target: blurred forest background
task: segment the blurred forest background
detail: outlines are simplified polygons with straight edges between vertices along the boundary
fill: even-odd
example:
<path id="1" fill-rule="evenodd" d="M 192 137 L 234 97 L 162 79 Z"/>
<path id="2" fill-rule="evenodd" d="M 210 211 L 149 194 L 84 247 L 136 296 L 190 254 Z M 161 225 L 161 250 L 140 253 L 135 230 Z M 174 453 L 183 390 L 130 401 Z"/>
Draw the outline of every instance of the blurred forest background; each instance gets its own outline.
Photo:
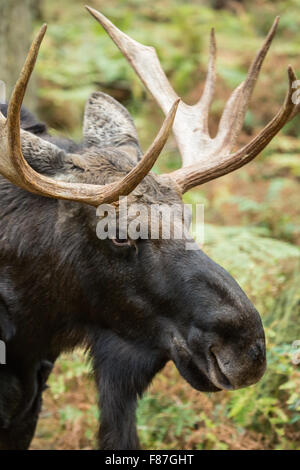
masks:
<path id="1" fill-rule="evenodd" d="M 185 202 L 203 202 L 205 206 L 205 251 L 230 272 L 245 290 L 262 315 L 267 337 L 268 370 L 259 384 L 239 391 L 214 394 L 201 394 L 192 389 L 180 376 L 171 363 L 157 376 L 138 408 L 138 427 L 143 447 L 153 449 L 300 449 L 300 366 L 292 363 L 293 342 L 300 339 L 300 117 L 292 120 L 255 161 L 234 173 L 185 194 Z M 209 30 L 215 26 L 218 46 L 218 78 L 216 94 L 211 113 L 210 127 L 213 135 L 225 103 L 231 91 L 244 79 L 247 69 L 277 14 L 281 16 L 278 31 L 261 73 L 239 142 L 244 144 L 270 120 L 281 104 L 287 88 L 287 67 L 290 62 L 300 76 L 300 0 L 247 0 L 241 1 L 211 0 L 160 0 L 149 2 L 142 0 L 89 0 L 89 5 L 98 9 L 111 19 L 118 27 L 139 41 L 156 47 L 163 67 L 179 95 L 190 104 L 201 96 L 207 65 Z M 85 102 L 92 91 L 101 90 L 112 95 L 126 106 L 133 115 L 143 148 L 151 142 L 162 121 L 162 114 L 107 34 L 84 9 L 81 0 L 0 0 L 0 8 L 16 3 L 15 10 L 19 20 L 12 28 L 22 34 L 23 47 L 43 21 L 48 22 L 48 31 L 42 46 L 31 91 L 26 101 L 55 132 L 79 140 Z M 94 449 L 98 415 L 96 391 L 84 353 L 79 350 L 60 358 L 50 379 L 50 389 L 45 392 L 44 406 L 32 449 Z M 154 171 L 169 171 L 179 166 L 180 158 L 172 137 Z M 9 35 L 0 27 L 0 62 L 2 75 L 5 46 L 9 61 L 16 66 L 19 55 L 16 37 L 8 44 Z M 17 2 L 32 13 L 31 18 L 17 10 Z"/>

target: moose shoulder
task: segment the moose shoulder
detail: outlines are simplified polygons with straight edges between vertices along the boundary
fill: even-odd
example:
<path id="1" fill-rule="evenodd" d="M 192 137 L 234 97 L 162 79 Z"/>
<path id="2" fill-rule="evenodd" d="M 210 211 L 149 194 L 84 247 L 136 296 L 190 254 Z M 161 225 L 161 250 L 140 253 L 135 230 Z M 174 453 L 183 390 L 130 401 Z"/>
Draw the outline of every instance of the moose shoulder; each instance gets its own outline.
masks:
<path id="1" fill-rule="evenodd" d="M 134 124 L 126 109 L 109 96 L 99 92 L 90 97 L 85 112 L 82 143 L 78 145 L 66 139 L 55 139 L 48 134 L 46 127 L 20 106 L 45 32 L 44 26 L 34 41 L 8 106 L 1 106 L 0 123 L 0 193 L 0 332 L 7 345 L 7 365 L 0 368 L 0 449 L 21 449 L 30 446 L 40 409 L 42 393 L 53 364 L 61 353 L 78 345 L 85 345 L 90 349 L 100 396 L 101 417 L 99 444 L 102 449 L 134 449 L 139 447 L 135 413 L 137 401 L 155 375 L 169 360 L 173 361 L 182 376 L 198 391 L 234 390 L 258 382 L 266 368 L 264 331 L 258 312 L 232 277 L 200 250 L 186 250 L 186 242 L 193 243 L 188 235 L 180 239 L 159 237 L 155 239 L 108 238 L 101 241 L 96 234 L 96 207 L 102 203 L 113 205 L 119 218 L 117 200 L 126 195 L 129 207 L 137 203 L 145 205 L 164 204 L 180 208 L 182 194 L 192 187 L 236 169 L 256 156 L 296 111 L 291 99 L 294 74 L 290 67 L 288 96 L 278 114 L 251 142 L 235 153 L 231 154 L 261 65 L 275 32 L 277 20 L 251 66 L 245 82 L 237 88 L 227 103 L 216 139 L 208 137 L 207 118 L 215 81 L 215 40 L 212 34 L 209 70 L 202 100 L 192 108 L 180 102 L 168 83 L 151 48 L 151 60 L 142 60 L 149 49 L 133 41 L 114 27 L 102 14 L 90 9 L 126 55 L 167 115 L 162 127 L 150 148 L 143 155 Z M 150 172 L 164 145 L 172 126 L 183 157 L 183 167 L 175 172 L 158 176 Z M 178 212 L 174 224 L 185 224 Z M 193 131 L 195 115 L 200 127 Z"/>

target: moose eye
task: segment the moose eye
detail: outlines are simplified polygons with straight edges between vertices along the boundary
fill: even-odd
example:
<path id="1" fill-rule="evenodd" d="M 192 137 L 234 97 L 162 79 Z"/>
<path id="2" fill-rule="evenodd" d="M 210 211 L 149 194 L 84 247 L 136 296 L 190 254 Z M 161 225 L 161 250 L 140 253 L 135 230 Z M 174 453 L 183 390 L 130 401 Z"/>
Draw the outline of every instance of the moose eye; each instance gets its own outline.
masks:
<path id="1" fill-rule="evenodd" d="M 129 239 L 122 239 L 115 237 L 117 238 L 112 238 L 112 241 L 115 246 L 129 246 L 130 244 L 130 243 Z"/>

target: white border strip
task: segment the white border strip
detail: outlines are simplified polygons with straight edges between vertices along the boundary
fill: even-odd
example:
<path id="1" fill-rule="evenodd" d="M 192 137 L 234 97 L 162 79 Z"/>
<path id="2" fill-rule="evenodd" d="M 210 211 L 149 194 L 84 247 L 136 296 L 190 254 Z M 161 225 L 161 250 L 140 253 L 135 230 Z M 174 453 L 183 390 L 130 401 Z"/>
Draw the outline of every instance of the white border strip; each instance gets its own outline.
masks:
<path id="1" fill-rule="evenodd" d="M 6 86 L 4 81 L 0 80 L 0 103 L 5 103 L 6 101 Z"/>

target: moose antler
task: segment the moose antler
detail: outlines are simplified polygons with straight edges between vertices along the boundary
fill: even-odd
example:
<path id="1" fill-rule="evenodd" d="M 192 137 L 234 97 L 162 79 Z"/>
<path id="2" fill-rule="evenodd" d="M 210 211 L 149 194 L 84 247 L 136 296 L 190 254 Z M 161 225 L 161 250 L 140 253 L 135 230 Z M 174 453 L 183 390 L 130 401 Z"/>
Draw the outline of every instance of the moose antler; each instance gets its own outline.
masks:
<path id="1" fill-rule="evenodd" d="M 179 99 L 174 100 L 170 110 L 156 138 L 139 163 L 124 177 L 119 181 L 106 185 L 82 184 L 58 181 L 37 173 L 27 162 L 23 156 L 21 146 L 20 113 L 25 92 L 37 58 L 39 49 L 47 28 L 44 24 L 33 42 L 9 103 L 7 119 L 0 113 L 0 139 L 1 143 L 0 154 L 0 174 L 22 188 L 37 194 L 50 197 L 84 202 L 93 206 L 97 206 L 102 203 L 116 201 L 121 195 L 125 196 L 132 192 L 151 169 L 158 157 L 165 144 L 171 129 L 179 102 Z M 41 151 L 45 145 L 41 139 L 30 134 L 30 145 Z"/>
<path id="2" fill-rule="evenodd" d="M 285 101 L 278 113 L 253 140 L 235 153 L 231 153 L 242 127 L 245 114 L 261 67 L 275 34 L 279 18 L 277 16 L 261 48 L 250 66 L 246 79 L 232 93 L 223 112 L 216 137 L 211 139 L 208 129 L 208 118 L 215 87 L 216 75 L 215 63 L 216 59 L 216 44 L 214 30 L 211 30 L 210 45 L 210 52 L 207 76 L 202 97 L 195 105 L 190 106 L 181 101 L 173 125 L 173 130 L 182 158 L 183 167 L 169 174 L 177 183 L 183 193 L 193 187 L 228 173 L 242 166 L 257 156 L 293 115 L 297 112 L 296 105 L 291 102 L 292 83 L 297 79 L 291 66 L 288 67 L 289 88 Z M 154 48 L 140 44 L 122 32 L 115 26 L 102 14 L 90 7 L 86 7 L 89 11 L 105 29 L 124 55 L 162 109 L 166 113 L 173 101 L 178 97 L 169 82 L 160 64 Z"/>

